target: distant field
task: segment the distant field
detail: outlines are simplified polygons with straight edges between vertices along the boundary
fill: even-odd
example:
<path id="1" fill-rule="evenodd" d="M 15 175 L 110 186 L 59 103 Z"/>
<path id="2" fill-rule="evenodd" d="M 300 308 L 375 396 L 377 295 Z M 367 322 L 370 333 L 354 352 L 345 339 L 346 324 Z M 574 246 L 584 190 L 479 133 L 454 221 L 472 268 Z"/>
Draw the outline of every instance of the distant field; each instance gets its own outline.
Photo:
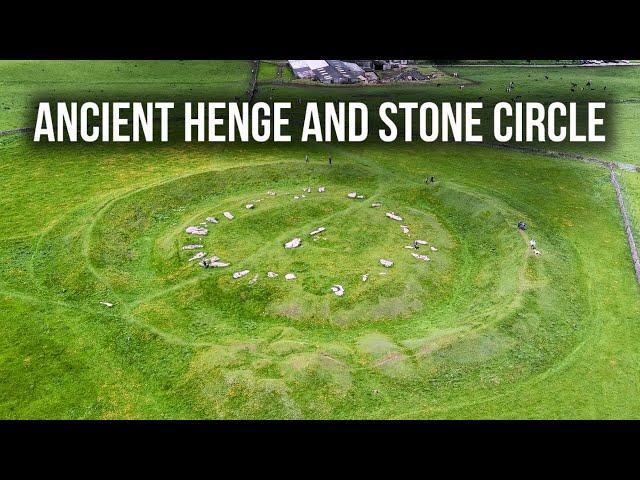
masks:
<path id="1" fill-rule="evenodd" d="M 276 79 L 276 75 L 278 70 L 278 68 L 276 64 L 269 62 L 263 61 L 260 63 L 260 67 L 258 81 L 272 81 Z"/>
<path id="2" fill-rule="evenodd" d="M 34 107 L 37 101 L 43 98 L 107 99 L 112 98 L 138 99 L 189 98 L 207 97 L 211 92 L 226 98 L 241 94 L 248 86 L 250 73 L 247 61 L 189 62 L 169 61 L 103 61 L 98 63 L 87 61 L 0 61 L 0 131 L 32 125 L 35 114 Z"/>
<path id="3" fill-rule="evenodd" d="M 0 136 L 0 226 L 0 418 L 400 418 L 640 418 L 640 323 L 640 297 L 608 171 L 592 164 L 483 147 L 450 144 L 276 145 L 32 145 L 27 135 Z M 638 74 L 635 69 L 584 71 L 468 67 L 452 85 L 410 84 L 342 88 L 294 84 L 258 86 L 258 99 L 357 99 L 374 103 L 390 99 L 468 100 L 483 96 L 488 103 L 510 97 L 503 89 L 512 80 L 526 98 L 571 98 L 570 83 L 592 81 L 597 90 L 575 93 L 581 101 L 595 96 L 612 102 L 613 140 L 604 148 L 578 152 L 637 164 Z M 250 62 L 2 62 L 0 74 L 0 129 L 25 126 L 35 97 L 50 93 L 89 96 L 163 93 L 185 99 L 194 94 L 219 98 L 243 95 L 250 81 Z M 637 233 L 640 222 L 638 173 L 620 174 Z M 205 269 L 189 259 L 199 250 L 222 258 L 230 267 Z M 188 235 L 184 228 L 206 223 L 207 236 Z M 297 236 L 303 246 L 287 250 L 282 245 Z M 274 70 L 264 61 L 259 78 L 269 78 Z M 527 243 L 534 237 L 543 255 L 537 257 Z M 346 293 L 340 298 L 329 289 L 339 283 Z M 417 238 L 429 242 L 416 249 L 407 249 Z M 524 233 L 514 227 L 520 219 L 529 225 Z M 384 216 L 391 210 L 403 218 L 398 222 Z M 394 260 L 391 269 L 381 266 L 380 258 Z M 231 274 L 246 269 L 251 272 L 237 280 Z M 202 249 L 182 250 L 183 245 L 197 243 Z M 327 231 L 310 236 L 320 226 Z M 365 198 L 348 198 L 349 191 Z"/>
<path id="4" fill-rule="evenodd" d="M 582 62 L 579 60 L 524 60 L 520 59 L 508 60 L 503 60 L 469 60 L 439 61 L 436 63 L 446 64 L 451 63 L 451 64 L 474 65 L 551 65 L 578 65 Z"/>
<path id="5" fill-rule="evenodd" d="M 289 82 L 295 80 L 291 68 L 286 63 L 286 61 L 268 61 L 261 61 L 260 66 L 259 74 L 258 78 L 259 82 L 268 82 L 280 81 Z"/>
<path id="6" fill-rule="evenodd" d="M 565 65 L 570 66 L 582 66 L 583 64 L 582 60 L 520 60 L 517 59 L 513 60 L 450 60 L 434 61 L 438 64 L 447 65 L 475 65 L 480 66 L 503 65 L 507 66 L 511 65 L 528 66 L 532 66 L 532 67 L 549 65 L 547 66 L 561 66 Z M 638 60 L 630 60 L 630 63 L 638 63 Z"/>

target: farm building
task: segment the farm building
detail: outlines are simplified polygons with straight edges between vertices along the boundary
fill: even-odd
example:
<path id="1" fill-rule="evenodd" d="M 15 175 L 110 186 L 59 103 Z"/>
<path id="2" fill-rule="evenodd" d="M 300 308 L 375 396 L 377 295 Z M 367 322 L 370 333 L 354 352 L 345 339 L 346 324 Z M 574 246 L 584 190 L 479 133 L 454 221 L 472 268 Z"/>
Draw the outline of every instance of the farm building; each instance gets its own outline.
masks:
<path id="1" fill-rule="evenodd" d="M 386 70 L 398 68 L 403 68 L 409 64 L 409 60 L 375 60 L 376 66 L 381 67 L 382 70 Z"/>
<path id="2" fill-rule="evenodd" d="M 352 83 L 357 83 L 365 80 L 364 71 L 360 66 L 354 63 L 337 60 L 289 60 L 289 64 L 296 78 L 317 80 L 323 83 L 337 84 Z"/>
<path id="3" fill-rule="evenodd" d="M 412 62 L 409 60 L 352 60 L 352 62 L 358 65 L 362 68 L 367 72 L 375 70 L 387 70 L 399 68 L 402 68 L 410 64 Z"/>

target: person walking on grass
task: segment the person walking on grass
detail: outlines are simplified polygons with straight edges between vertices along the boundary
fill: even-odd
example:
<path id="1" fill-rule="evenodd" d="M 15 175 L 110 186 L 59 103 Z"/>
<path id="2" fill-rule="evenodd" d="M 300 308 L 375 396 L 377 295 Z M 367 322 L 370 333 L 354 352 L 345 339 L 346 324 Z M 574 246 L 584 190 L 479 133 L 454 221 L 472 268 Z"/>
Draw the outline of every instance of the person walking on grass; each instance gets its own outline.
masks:
<path id="1" fill-rule="evenodd" d="M 305 156 L 305 162 L 307 163 L 309 162 L 309 158 L 307 153 Z"/>
<path id="2" fill-rule="evenodd" d="M 332 156 L 330 153 L 328 157 L 329 166 L 333 165 L 332 164 Z"/>

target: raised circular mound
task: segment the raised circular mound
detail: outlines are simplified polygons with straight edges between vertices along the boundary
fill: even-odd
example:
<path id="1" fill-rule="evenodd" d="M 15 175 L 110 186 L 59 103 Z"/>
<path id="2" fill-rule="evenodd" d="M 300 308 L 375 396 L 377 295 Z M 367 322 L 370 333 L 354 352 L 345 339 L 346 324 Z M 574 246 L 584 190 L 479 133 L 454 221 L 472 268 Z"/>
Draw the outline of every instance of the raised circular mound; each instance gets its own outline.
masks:
<path id="1" fill-rule="evenodd" d="M 43 242 L 41 261 L 60 262 L 41 282 L 49 288 L 84 284 L 87 291 L 69 291 L 66 295 L 81 298 L 90 293 L 115 304 L 114 312 L 172 345 L 196 349 L 182 381 L 198 391 L 197 403 L 205 415 L 225 417 L 306 417 L 339 416 L 339 405 L 348 398 L 365 409 L 370 395 L 392 395 L 400 391 L 417 401 L 426 396 L 436 405 L 447 405 L 449 390 L 437 387 L 452 382 L 470 382 L 491 387 L 526 375 L 565 349 L 572 340 L 570 325 L 553 325 L 552 306 L 567 293 L 548 288 L 555 273 L 545 265 L 553 252 L 536 259 L 527 245 L 527 237 L 514 227 L 522 215 L 492 195 L 450 182 L 424 183 L 423 178 L 389 172 L 369 164 L 346 162 L 336 166 L 284 163 L 199 173 L 114 197 L 93 214 L 86 230 L 59 224 Z M 202 268 L 198 251 L 230 265 L 219 268 Z M 528 356 L 533 345 L 546 344 L 533 367 Z M 185 233 L 189 226 L 207 228 L 206 236 Z M 87 263 L 79 267 L 70 252 L 80 250 Z M 569 247 L 549 238 L 557 255 Z M 289 249 L 284 244 L 299 237 L 302 245 Z M 390 269 L 380 264 L 381 258 L 394 261 Z M 345 292 L 340 297 L 331 289 L 338 284 Z M 402 221 L 387 217 L 389 211 L 401 216 Z M 248 274 L 235 279 L 233 273 L 247 270 Z M 186 251 L 184 245 L 203 245 Z"/>

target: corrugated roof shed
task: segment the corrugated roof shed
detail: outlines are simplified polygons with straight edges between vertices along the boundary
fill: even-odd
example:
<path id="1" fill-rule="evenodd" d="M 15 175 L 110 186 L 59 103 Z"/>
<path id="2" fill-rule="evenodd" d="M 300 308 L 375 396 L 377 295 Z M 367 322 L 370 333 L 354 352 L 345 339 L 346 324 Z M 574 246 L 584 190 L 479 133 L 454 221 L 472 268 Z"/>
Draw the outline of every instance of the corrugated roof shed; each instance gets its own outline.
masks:
<path id="1" fill-rule="evenodd" d="M 295 76 L 299 78 L 314 78 L 319 81 L 325 83 L 354 83 L 360 81 L 364 71 L 355 64 L 345 62 L 338 60 L 288 60 Z"/>

